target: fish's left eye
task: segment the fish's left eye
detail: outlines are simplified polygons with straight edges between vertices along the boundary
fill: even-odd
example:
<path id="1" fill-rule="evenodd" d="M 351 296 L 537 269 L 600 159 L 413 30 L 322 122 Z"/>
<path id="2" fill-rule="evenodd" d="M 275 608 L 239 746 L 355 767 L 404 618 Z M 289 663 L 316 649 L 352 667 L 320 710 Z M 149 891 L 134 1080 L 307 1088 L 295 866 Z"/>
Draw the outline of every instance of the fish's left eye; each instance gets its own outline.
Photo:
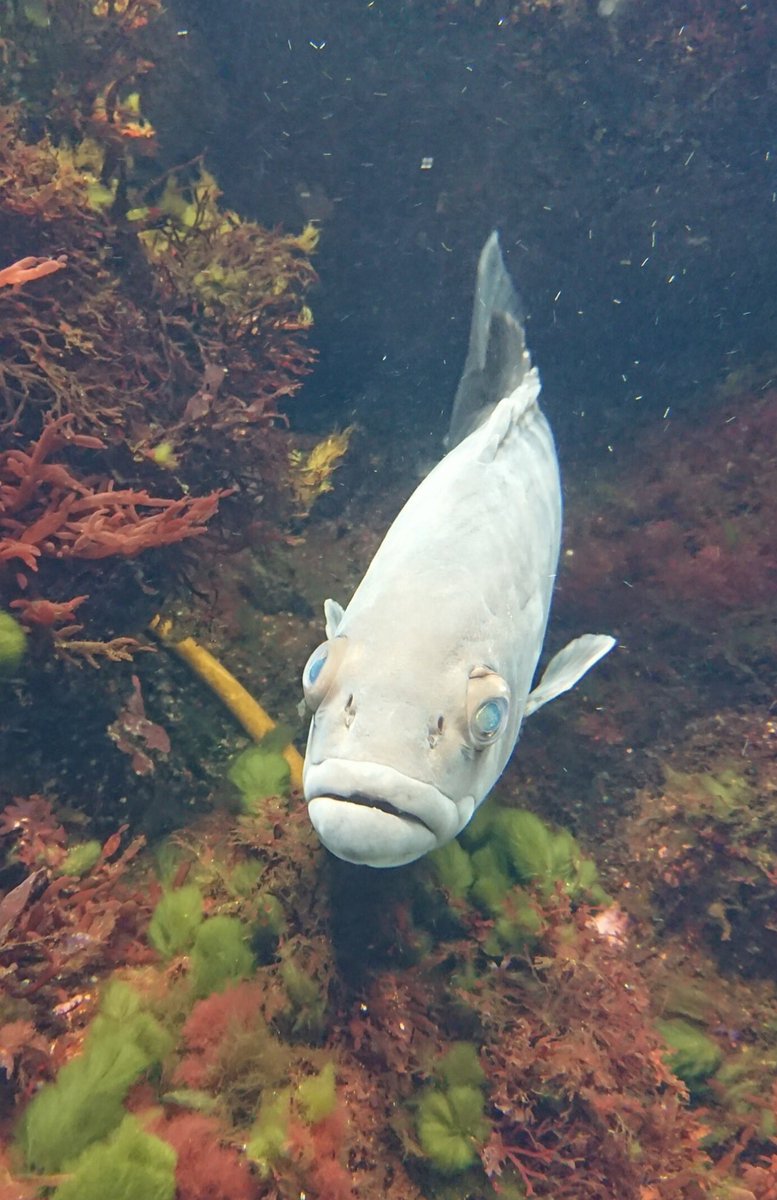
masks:
<path id="1" fill-rule="evenodd" d="M 488 700 L 479 706 L 473 717 L 473 729 L 479 737 L 485 740 L 492 740 L 500 730 L 506 717 L 507 709 L 506 701 L 500 698 Z"/>
<path id="2" fill-rule="evenodd" d="M 510 691 L 505 679 L 486 668 L 478 668 L 472 672 L 468 681 L 467 694 L 467 720 L 470 737 L 475 747 L 485 747 L 495 741 L 504 731 L 507 725 L 510 709 Z"/>

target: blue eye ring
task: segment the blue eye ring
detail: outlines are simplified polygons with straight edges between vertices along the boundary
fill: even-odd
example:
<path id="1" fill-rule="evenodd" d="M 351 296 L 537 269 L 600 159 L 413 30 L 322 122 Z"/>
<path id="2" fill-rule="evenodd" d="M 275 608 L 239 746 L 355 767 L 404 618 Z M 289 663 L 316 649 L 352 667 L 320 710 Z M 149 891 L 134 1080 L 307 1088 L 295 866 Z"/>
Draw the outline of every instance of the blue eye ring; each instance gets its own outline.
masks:
<path id="1" fill-rule="evenodd" d="M 474 714 L 473 723 L 482 737 L 491 738 L 498 732 L 504 717 L 505 705 L 496 699 L 490 699 L 481 704 Z"/>
<path id="2" fill-rule="evenodd" d="M 501 697 L 493 697 L 480 704 L 473 715 L 472 722 L 473 733 L 479 741 L 490 742 L 500 733 L 505 723 L 507 712 L 507 702 Z"/>
<path id="3" fill-rule="evenodd" d="M 309 685 L 313 686 L 319 677 L 324 666 L 328 658 L 328 650 L 325 649 L 323 652 L 319 652 L 310 664 L 307 671 L 307 681 Z"/>
<path id="4" fill-rule="evenodd" d="M 474 667 L 470 673 L 467 685 L 466 717 L 469 740 L 475 749 L 483 749 L 492 745 L 504 734 L 508 724 L 511 708 L 510 689 L 507 681 L 490 667 Z"/>

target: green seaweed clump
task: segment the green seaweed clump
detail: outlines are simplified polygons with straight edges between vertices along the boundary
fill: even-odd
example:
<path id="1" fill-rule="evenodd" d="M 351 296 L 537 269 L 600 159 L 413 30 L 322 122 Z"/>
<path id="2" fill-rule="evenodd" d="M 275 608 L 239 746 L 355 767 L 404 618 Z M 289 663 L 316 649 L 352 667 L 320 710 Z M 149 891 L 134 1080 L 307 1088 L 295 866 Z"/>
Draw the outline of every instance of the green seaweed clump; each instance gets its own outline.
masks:
<path id="1" fill-rule="evenodd" d="M 334 1064 L 329 1061 L 320 1072 L 303 1080 L 298 1086 L 296 1096 L 305 1120 L 310 1124 L 316 1124 L 325 1119 L 334 1112 L 337 1102 L 335 1071 Z"/>
<path id="2" fill-rule="evenodd" d="M 337 1102 L 335 1067 L 330 1061 L 318 1073 L 303 1080 L 295 1087 L 285 1087 L 279 1092 L 268 1093 L 262 1101 L 259 1112 L 246 1144 L 246 1155 L 255 1163 L 262 1178 L 268 1177 L 274 1166 L 289 1155 L 289 1123 L 294 1115 L 306 1126 L 319 1126 L 335 1113 Z"/>
<path id="3" fill-rule="evenodd" d="M 256 805 L 269 797 L 288 795 L 290 786 L 290 769 L 279 748 L 266 744 L 267 738 L 259 743 L 249 747 L 238 755 L 228 770 L 228 779 L 239 791 L 242 810 L 251 816 L 255 813 Z"/>
<path id="4" fill-rule="evenodd" d="M 417 1118 L 417 1130 L 421 1147 L 436 1169 L 446 1174 L 456 1174 L 467 1169 L 477 1161 L 477 1146 L 488 1136 L 489 1126 L 484 1114 L 484 1099 L 480 1090 L 470 1085 L 459 1085 L 443 1091 L 432 1089 L 424 1095 L 419 1103 Z"/>
<path id="5" fill-rule="evenodd" d="M 290 1004 L 287 1014 L 292 1034 L 316 1041 L 324 1033 L 328 998 L 325 990 L 314 977 L 296 965 L 290 958 L 286 958 L 281 967 L 281 975 Z"/>
<path id="6" fill-rule="evenodd" d="M 12 675 L 18 668 L 24 656 L 26 645 L 26 634 L 22 626 L 11 614 L 0 610 L 0 679 Z"/>
<path id="7" fill-rule="evenodd" d="M 186 885 L 166 892 L 155 907 L 148 929 L 148 939 L 163 958 L 168 959 L 185 952 L 192 946 L 203 920 L 203 897 L 197 885 Z"/>
<path id="8" fill-rule="evenodd" d="M 475 881 L 475 875 L 470 856 L 458 841 L 454 840 L 433 851 L 430 856 L 438 881 L 445 889 L 451 898 L 458 900 L 464 899 Z"/>
<path id="9" fill-rule="evenodd" d="M 759 1141 L 767 1142 L 777 1137 L 777 1115 L 770 1100 L 777 1066 L 777 1054 L 772 1050 L 765 1050 L 763 1046 L 741 1047 L 716 1070 L 714 1078 L 715 1096 L 715 1109 L 711 1104 L 705 1121 L 708 1131 L 705 1137 L 705 1146 L 719 1145 L 730 1140 L 732 1133 L 744 1127 L 753 1129 Z M 717 1124 L 710 1121 L 712 1114 L 724 1116 Z"/>
<path id="10" fill-rule="evenodd" d="M 95 838 L 85 842 L 77 844 L 71 847 L 62 861 L 57 868 L 56 874 L 60 876 L 81 877 L 89 873 L 96 865 L 100 858 L 102 850 L 102 843 Z"/>
<path id="11" fill-rule="evenodd" d="M 717 1044 L 696 1026 L 680 1017 L 658 1022 L 658 1028 L 668 1045 L 670 1052 L 667 1058 L 667 1062 L 673 1073 L 692 1089 L 702 1083 L 717 1070 L 722 1058 L 721 1052 Z"/>
<path id="12" fill-rule="evenodd" d="M 424 1152 L 436 1169 L 444 1174 L 457 1174 L 476 1164 L 478 1157 L 478 1147 L 488 1136 L 490 1125 L 484 1114 L 485 1100 L 482 1089 L 486 1080 L 474 1046 L 467 1043 L 456 1043 L 438 1065 L 436 1072 L 443 1086 L 432 1087 L 421 1096 L 416 1113 L 416 1125 L 419 1141 Z"/>
<path id="13" fill-rule="evenodd" d="M 291 1110 L 290 1103 L 290 1089 L 285 1089 L 280 1093 L 262 1101 L 256 1121 L 246 1144 L 246 1155 L 255 1165 L 261 1178 L 268 1178 L 273 1168 L 284 1156 L 288 1140 L 288 1127 Z"/>
<path id="14" fill-rule="evenodd" d="M 567 830 L 553 831 L 533 813 L 523 810 L 504 809 L 496 815 L 496 828 L 504 840 L 505 852 L 520 883 L 535 883 L 544 896 L 551 895 L 560 881 L 573 901 L 586 897 L 598 903 L 606 902 L 607 898 L 597 882 L 597 869 L 592 859 L 583 856 L 574 837 Z"/>
<path id="15" fill-rule="evenodd" d="M 256 965 L 254 956 L 248 944 L 249 928 L 237 918 L 224 915 L 216 915 L 205 921 L 199 926 L 191 953 L 191 978 L 194 995 L 199 998 L 224 989 L 230 984 L 246 978 L 254 971 Z"/>
<path id="16" fill-rule="evenodd" d="M 480 810 L 461 836 L 461 844 L 452 843 L 429 857 L 438 881 L 456 906 L 466 900 L 472 901 L 493 920 L 493 925 L 483 945 L 486 953 L 498 956 L 507 952 L 520 952 L 535 942 L 544 930 L 543 906 L 561 887 L 573 903 L 584 900 L 597 904 L 607 903 L 608 898 L 598 882 L 596 866 L 592 860 L 583 855 L 574 837 L 565 830 L 554 831 L 531 812 L 491 806 Z"/>
<path id="17" fill-rule="evenodd" d="M 54 1082 L 43 1087 L 33 1098 L 22 1117 L 17 1138 L 28 1168 L 52 1174 L 72 1166 L 86 1148 L 108 1134 L 120 1124 L 124 1115 L 123 1101 L 131 1086 L 166 1055 L 171 1047 L 171 1038 L 154 1017 L 143 1009 L 139 995 L 125 983 L 117 981 L 109 985 L 103 997 L 100 1010 L 89 1031 L 82 1054 L 65 1065 Z"/>
<path id="18" fill-rule="evenodd" d="M 453 1044 L 437 1066 L 436 1072 L 444 1081 L 448 1087 L 467 1085 L 482 1087 L 486 1084 L 486 1076 L 479 1059 L 475 1046 L 467 1042 L 458 1042 Z"/>
<path id="19" fill-rule="evenodd" d="M 53 1200 L 104 1200 L 108 1193 L 112 1200 L 173 1200 L 176 1186 L 175 1180 L 176 1152 L 168 1143 L 144 1131 L 135 1117 L 127 1115 L 108 1140 L 87 1148 L 77 1162 L 73 1175 L 59 1186 L 54 1194 Z"/>

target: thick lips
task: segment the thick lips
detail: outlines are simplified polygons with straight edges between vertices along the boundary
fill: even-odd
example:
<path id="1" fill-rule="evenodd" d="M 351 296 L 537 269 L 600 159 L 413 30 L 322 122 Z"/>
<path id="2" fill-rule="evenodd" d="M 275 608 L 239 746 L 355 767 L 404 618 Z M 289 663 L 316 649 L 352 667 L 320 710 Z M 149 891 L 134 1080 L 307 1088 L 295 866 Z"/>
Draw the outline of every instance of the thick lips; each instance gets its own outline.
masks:
<path id="1" fill-rule="evenodd" d="M 354 805 L 378 810 L 390 815 L 399 817 L 406 821 L 415 822 L 427 829 L 429 828 L 420 817 L 401 811 L 389 802 L 381 798 L 360 794 L 354 794 L 345 796 L 334 795 L 329 798 Z M 433 831 L 429 830 L 433 835 Z"/>
<path id="2" fill-rule="evenodd" d="M 308 805 L 310 819 L 322 843 L 335 856 L 347 862 L 379 868 L 401 866 L 416 860 L 436 847 L 438 843 L 433 834 L 415 818 L 391 814 L 377 808 L 351 802 L 342 798 L 323 796 L 312 799 Z"/>
<path id="3" fill-rule="evenodd" d="M 419 782 L 385 765 L 328 758 L 320 764 L 305 764 L 305 791 L 311 820 L 324 845 L 337 856 L 351 862 L 381 867 L 400 865 L 410 862 L 454 837 L 461 825 L 458 809 L 454 802 L 432 785 Z"/>

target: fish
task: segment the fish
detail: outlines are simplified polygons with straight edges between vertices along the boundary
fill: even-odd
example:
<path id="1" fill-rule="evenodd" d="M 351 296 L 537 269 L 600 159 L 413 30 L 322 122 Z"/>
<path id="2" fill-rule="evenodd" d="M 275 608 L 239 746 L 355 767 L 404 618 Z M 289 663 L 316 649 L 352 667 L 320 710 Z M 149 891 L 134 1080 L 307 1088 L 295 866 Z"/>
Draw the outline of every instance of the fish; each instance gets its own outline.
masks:
<path id="1" fill-rule="evenodd" d="M 311 718 L 303 771 L 303 790 L 311 822 L 324 846 L 339 859 L 380 869 L 405 865 L 448 843 L 460 833 L 500 777 L 513 753 L 524 718 L 567 690 L 616 644 L 610 635 L 584 633 L 552 657 L 537 686 L 532 685 L 543 646 L 560 551 L 563 500 L 553 433 L 539 405 L 540 379 L 526 346 L 523 314 L 495 232 L 487 240 L 479 258 L 468 352 L 452 409 L 446 453 L 414 491 L 390 527 L 346 608 L 329 598 L 324 606 L 326 640 L 313 651 L 304 668 L 301 685 Z"/>

